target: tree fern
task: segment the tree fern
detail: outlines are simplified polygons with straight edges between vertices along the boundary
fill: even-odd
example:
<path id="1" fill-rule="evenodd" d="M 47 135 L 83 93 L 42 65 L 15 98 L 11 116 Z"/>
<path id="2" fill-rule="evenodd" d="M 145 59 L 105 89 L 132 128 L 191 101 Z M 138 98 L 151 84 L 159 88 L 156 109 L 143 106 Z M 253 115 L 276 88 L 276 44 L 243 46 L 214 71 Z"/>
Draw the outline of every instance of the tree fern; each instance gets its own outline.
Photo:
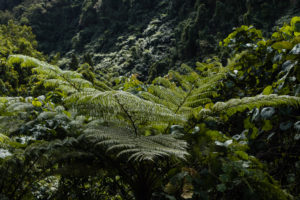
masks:
<path id="1" fill-rule="evenodd" d="M 156 157 L 161 156 L 169 156 L 174 155 L 182 159 L 187 154 L 186 149 L 186 143 L 177 139 L 171 135 L 163 135 L 145 136 L 147 130 L 151 130 L 155 127 L 156 134 L 160 132 L 157 128 L 157 124 L 164 128 L 171 122 L 176 122 L 181 123 L 185 121 L 184 117 L 173 112 L 164 106 L 150 101 L 144 100 L 130 93 L 122 91 L 108 91 L 104 92 L 98 91 L 99 92 L 80 93 L 76 93 L 67 98 L 66 99 L 67 105 L 76 109 L 81 114 L 91 116 L 102 119 L 102 124 L 106 124 L 110 126 L 98 126 L 86 129 L 86 133 L 89 138 L 93 138 L 97 145 L 102 145 L 119 152 L 116 155 L 127 155 L 128 159 L 141 160 L 152 160 Z M 165 142 L 157 142 L 161 139 L 166 139 Z"/>
<path id="2" fill-rule="evenodd" d="M 123 139 L 119 141 L 119 145 L 127 145 L 128 141 L 124 139 L 130 135 L 130 139 L 135 138 L 134 143 L 141 145 L 131 149 L 118 149 L 122 155 L 126 151 L 126 155 L 130 158 L 151 160 L 157 156 L 167 156 L 175 155 L 182 159 L 184 155 L 187 155 L 185 142 L 181 141 L 170 135 L 158 135 L 171 123 L 183 123 L 187 120 L 184 116 L 175 113 L 163 105 L 140 98 L 128 92 L 120 91 L 105 91 L 96 89 L 92 83 L 82 78 L 82 75 L 76 72 L 62 70 L 57 67 L 27 56 L 15 55 L 11 57 L 11 62 L 15 59 L 23 59 L 25 63 L 29 61 L 38 65 L 32 69 L 41 78 L 44 83 L 45 87 L 58 88 L 69 96 L 64 99 L 66 106 L 74 111 L 79 115 L 91 116 L 95 119 L 101 119 L 104 124 L 109 125 L 102 131 L 95 132 L 95 136 L 102 134 L 102 145 L 111 140 L 110 136 L 118 137 Z M 161 139 L 165 138 L 166 143 L 158 143 L 159 138 Z M 169 143 L 167 141 L 172 141 L 172 143 L 177 144 L 177 149 Z M 144 136 L 149 134 L 154 134 L 154 136 Z M 153 144 L 154 149 L 151 150 L 151 144 Z M 126 132 L 119 130 L 129 130 Z M 105 138 L 103 135 L 107 135 Z"/>

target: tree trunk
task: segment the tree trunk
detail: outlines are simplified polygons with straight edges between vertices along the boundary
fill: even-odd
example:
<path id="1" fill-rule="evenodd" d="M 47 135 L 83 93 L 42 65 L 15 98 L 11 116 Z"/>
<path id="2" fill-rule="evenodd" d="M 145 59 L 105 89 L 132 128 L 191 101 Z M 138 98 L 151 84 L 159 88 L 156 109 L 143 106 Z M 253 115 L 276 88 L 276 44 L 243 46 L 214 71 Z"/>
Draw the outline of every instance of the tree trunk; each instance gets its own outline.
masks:
<path id="1" fill-rule="evenodd" d="M 137 184 L 133 189 L 134 194 L 135 198 L 135 200 L 151 200 L 152 194 L 152 187 L 145 182 L 140 182 L 138 186 Z"/>
<path id="2" fill-rule="evenodd" d="M 153 168 L 143 164 L 140 164 L 138 168 L 136 169 L 136 173 L 133 179 L 132 189 L 133 192 L 136 200 L 150 200 L 152 199 L 152 195 L 154 188 L 153 188 L 155 184 L 156 178 L 151 169 L 153 169 Z"/>

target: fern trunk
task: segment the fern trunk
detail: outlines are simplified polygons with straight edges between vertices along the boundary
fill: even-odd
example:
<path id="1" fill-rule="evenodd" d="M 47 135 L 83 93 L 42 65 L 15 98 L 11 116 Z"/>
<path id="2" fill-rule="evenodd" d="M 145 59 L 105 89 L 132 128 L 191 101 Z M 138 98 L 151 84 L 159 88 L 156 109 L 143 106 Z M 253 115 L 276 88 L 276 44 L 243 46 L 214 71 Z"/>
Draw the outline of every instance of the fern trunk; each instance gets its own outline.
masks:
<path id="1" fill-rule="evenodd" d="M 152 194 L 152 187 L 145 182 L 142 182 L 142 181 L 136 185 L 133 189 L 134 197 L 135 195 L 135 200 L 151 200 Z"/>
<path id="2" fill-rule="evenodd" d="M 151 163 L 148 163 L 148 167 L 146 163 L 140 163 L 136 166 L 138 166 L 135 171 L 135 176 L 133 177 L 131 186 L 135 199 L 136 200 L 151 200 L 152 198 L 152 194 L 155 189 L 156 182 L 158 181 L 159 173 L 156 173 Z"/>

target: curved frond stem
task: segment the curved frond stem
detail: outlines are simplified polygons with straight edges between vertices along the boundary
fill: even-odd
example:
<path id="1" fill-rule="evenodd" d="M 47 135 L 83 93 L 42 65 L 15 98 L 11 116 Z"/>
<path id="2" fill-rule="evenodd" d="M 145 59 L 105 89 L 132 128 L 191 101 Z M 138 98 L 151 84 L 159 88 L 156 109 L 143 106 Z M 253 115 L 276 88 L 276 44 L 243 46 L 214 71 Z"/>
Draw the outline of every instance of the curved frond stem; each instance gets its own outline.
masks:
<path id="1" fill-rule="evenodd" d="M 123 105 L 124 104 L 121 104 L 117 96 L 118 95 L 114 95 L 114 99 L 115 98 L 117 103 L 118 103 L 121 108 L 121 110 L 125 113 L 129 120 L 134 130 L 134 131 L 136 138 L 138 135 L 138 131 L 137 126 L 136 126 L 134 121 L 132 117 L 129 113 L 128 110 L 125 109 Z"/>
<path id="2" fill-rule="evenodd" d="M 177 114 L 181 108 L 185 103 L 188 98 L 192 93 L 193 90 L 195 86 L 194 83 L 191 88 L 187 94 L 185 96 L 178 106 L 174 113 Z M 166 134 L 171 125 L 171 123 L 169 123 L 167 127 L 164 131 L 164 134 Z"/>

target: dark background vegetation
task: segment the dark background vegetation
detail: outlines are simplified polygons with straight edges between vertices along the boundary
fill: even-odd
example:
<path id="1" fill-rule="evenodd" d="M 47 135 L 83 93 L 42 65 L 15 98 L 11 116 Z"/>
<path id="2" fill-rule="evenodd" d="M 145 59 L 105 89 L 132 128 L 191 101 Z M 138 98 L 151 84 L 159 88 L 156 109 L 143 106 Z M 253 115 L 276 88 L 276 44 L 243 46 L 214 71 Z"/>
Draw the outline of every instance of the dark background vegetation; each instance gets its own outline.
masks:
<path id="1" fill-rule="evenodd" d="M 43 0 L 1 0 L 0 7 L 1 23 L 6 23 L 9 19 L 13 19 L 22 25 L 27 25 L 31 26 L 39 44 L 38 49 L 50 55 L 55 55 L 58 51 L 61 57 L 71 59 L 73 54 L 80 58 L 87 54 L 91 54 L 97 68 L 115 67 L 117 71 L 123 74 L 140 73 L 140 77 L 144 80 L 166 72 L 174 66 L 179 66 L 183 62 L 193 63 L 197 60 L 202 60 L 209 56 L 219 54 L 218 42 L 231 32 L 233 28 L 242 25 L 253 25 L 257 28 L 262 29 L 265 35 L 269 35 L 273 28 L 281 25 L 299 12 L 299 1 L 265 0 L 243 0 L 239 1 L 229 0 L 144 0 L 117 0 L 113 1 L 105 0 L 53 0 L 49 1 Z M 70 60 L 63 60 L 60 64 L 64 67 Z"/>

